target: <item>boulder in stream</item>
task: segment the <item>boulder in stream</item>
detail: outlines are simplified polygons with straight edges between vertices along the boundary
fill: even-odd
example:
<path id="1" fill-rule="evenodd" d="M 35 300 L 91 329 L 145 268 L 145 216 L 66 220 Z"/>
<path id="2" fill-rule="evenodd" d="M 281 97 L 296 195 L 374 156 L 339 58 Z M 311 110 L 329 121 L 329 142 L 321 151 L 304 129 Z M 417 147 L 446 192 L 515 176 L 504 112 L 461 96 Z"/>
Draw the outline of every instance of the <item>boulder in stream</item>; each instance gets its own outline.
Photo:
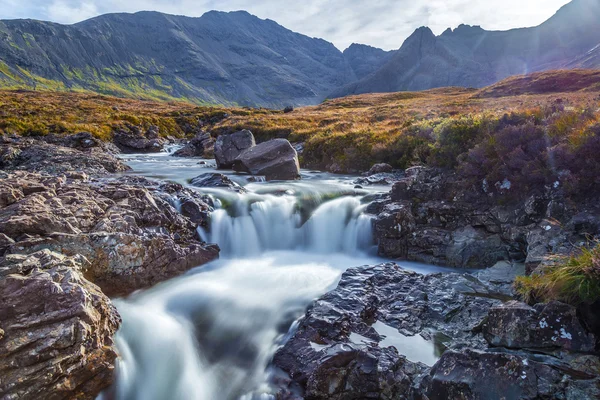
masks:
<path id="1" fill-rule="evenodd" d="M 223 174 L 215 173 L 205 173 L 194 178 L 190 180 L 190 185 L 197 187 L 202 187 L 225 188 L 233 191 L 239 193 L 246 193 L 247 191 L 244 187 L 233 181 L 227 176 Z"/>
<path id="2" fill-rule="evenodd" d="M 300 178 L 300 170 L 297 152 L 287 139 L 274 139 L 269 141 L 262 143 L 243 152 L 236 158 L 233 164 L 233 170 L 240 172 L 246 172 L 253 175 L 264 176 L 268 180 L 294 180 Z"/>
<path id="3" fill-rule="evenodd" d="M 218 169 L 227 169 L 232 168 L 235 159 L 246 150 L 255 146 L 256 144 L 253 134 L 248 130 L 244 130 L 228 135 L 220 135 L 216 140 L 214 147 L 214 154 Z"/>

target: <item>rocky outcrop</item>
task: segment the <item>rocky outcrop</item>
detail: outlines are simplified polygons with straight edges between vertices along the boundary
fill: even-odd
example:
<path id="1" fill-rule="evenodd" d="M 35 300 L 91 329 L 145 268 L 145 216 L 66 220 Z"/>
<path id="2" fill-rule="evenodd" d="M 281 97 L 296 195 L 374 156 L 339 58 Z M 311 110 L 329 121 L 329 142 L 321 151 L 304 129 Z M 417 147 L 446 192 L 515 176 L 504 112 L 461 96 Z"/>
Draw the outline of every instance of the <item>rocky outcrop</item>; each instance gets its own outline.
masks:
<path id="1" fill-rule="evenodd" d="M 244 130 L 228 135 L 220 135 L 216 140 L 214 147 L 214 154 L 218 169 L 231 169 L 236 158 L 242 154 L 242 152 L 256 145 L 253 133 L 247 130 Z"/>
<path id="2" fill-rule="evenodd" d="M 173 153 L 172 156 L 177 157 L 199 157 L 212 158 L 214 155 L 214 151 L 215 141 L 212 137 L 209 132 L 200 132 L 182 148 Z"/>
<path id="3" fill-rule="evenodd" d="M 274 364 L 289 375 L 288 379 L 278 377 L 281 399 L 418 399 L 429 400 L 502 398 L 521 399 L 555 398 L 574 399 L 596 399 L 600 388 L 600 360 L 591 346 L 595 338 L 578 323 L 573 307 L 558 303 L 530 307 L 514 302 L 503 303 L 508 296 L 497 291 L 498 285 L 473 276 L 453 273 L 422 275 L 404 270 L 394 264 L 383 264 L 378 266 L 353 268 L 344 273 L 337 288 L 314 302 L 289 339 L 274 357 Z M 532 346 L 539 337 L 541 346 Z"/>
<path id="4" fill-rule="evenodd" d="M 599 209 L 592 201 L 588 204 L 580 203 L 577 210 L 571 201 L 564 199 L 561 188 L 549 187 L 545 193 L 532 195 L 524 201 L 514 200 L 502 205 L 486 189 L 486 182 L 477 188 L 462 179 L 456 172 L 420 167 L 407 169 L 403 178 L 394 184 L 388 197 L 371 204 L 367 211 L 376 215 L 374 228 L 380 254 L 385 256 L 450 266 L 480 268 L 489 267 L 501 260 L 525 262 L 529 272 L 533 271 L 549 254 L 561 254 L 571 252 L 574 246 L 600 236 Z"/>
<path id="5" fill-rule="evenodd" d="M 274 139 L 250 148 L 242 152 L 235 160 L 232 167 L 236 171 L 249 173 L 256 176 L 264 176 L 268 180 L 294 180 L 300 178 L 300 170 L 297 152 L 286 139 Z"/>
<path id="6" fill-rule="evenodd" d="M 52 174 L 58 174 L 71 173 L 75 171 L 91 174 L 101 174 L 121 172 L 130 170 L 130 168 L 120 160 L 100 146 L 87 147 L 86 143 L 88 139 L 86 134 L 79 137 L 69 137 L 62 139 L 74 147 L 47 143 L 43 141 L 23 138 L 7 138 L 0 143 L 0 169 L 9 170 L 19 170 L 44 172 Z"/>
<path id="7" fill-rule="evenodd" d="M 216 173 L 208 173 L 197 176 L 190 181 L 190 185 L 198 187 L 207 187 L 226 188 L 235 192 L 240 193 L 246 193 L 247 191 L 244 187 L 233 181 L 227 176 L 222 174 Z"/>
<path id="8" fill-rule="evenodd" d="M 154 153 L 162 151 L 166 141 L 159 136 L 159 128 L 156 126 L 152 126 L 144 133 L 138 126 L 130 125 L 125 129 L 119 129 L 113 133 L 113 142 L 120 150 L 126 153 Z"/>
<path id="9" fill-rule="evenodd" d="M 85 276 L 99 285 L 108 295 L 123 295 L 173 277 L 218 257 L 218 247 L 201 243 L 196 230 L 197 226 L 205 226 L 211 209 L 202 196 L 177 184 L 159 184 L 145 179 L 132 177 L 91 179 L 86 176 L 52 176 L 34 173 L 18 172 L 4 175 L 0 181 L 0 196 L 3 206 L 0 210 L 0 231 L 12 242 L 3 246 L 7 254 L 29 254 L 46 248 L 68 255 L 82 255 L 90 261 L 83 271 Z M 177 212 L 178 207 L 184 214 Z"/>
<path id="10" fill-rule="evenodd" d="M 93 284 L 84 278 L 82 272 L 90 262 L 81 256 L 68 257 L 45 249 L 28 255 L 10 254 L 3 257 L 0 266 L 0 365 L 0 399 L 93 399 L 112 382 L 114 364 L 117 354 L 112 338 L 120 323 L 120 317 L 108 298 Z"/>

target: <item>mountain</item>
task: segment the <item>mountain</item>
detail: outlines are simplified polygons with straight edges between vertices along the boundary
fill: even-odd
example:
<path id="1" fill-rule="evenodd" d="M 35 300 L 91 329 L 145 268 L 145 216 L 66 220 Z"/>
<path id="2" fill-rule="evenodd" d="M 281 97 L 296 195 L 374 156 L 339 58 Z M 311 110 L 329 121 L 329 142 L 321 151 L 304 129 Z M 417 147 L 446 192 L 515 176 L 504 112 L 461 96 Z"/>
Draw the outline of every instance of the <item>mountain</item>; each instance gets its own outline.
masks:
<path id="1" fill-rule="evenodd" d="M 353 43 L 351 46 L 344 50 L 343 55 L 350 65 L 356 77 L 359 79 L 363 78 L 376 71 L 386 63 L 395 53 L 395 51 L 385 51 L 381 49 L 366 45 Z"/>
<path id="2" fill-rule="evenodd" d="M 589 68 L 600 68 L 600 62 L 598 45 L 600 41 L 600 0 L 575 0 L 560 9 L 553 17 L 537 27 L 516 29 L 505 31 L 487 31 L 478 26 L 461 25 L 453 30 L 449 29 L 437 37 L 429 28 L 423 27 L 416 30 L 386 64 L 372 74 L 332 92 L 329 97 L 339 97 L 351 94 L 413 90 L 420 90 L 447 86 L 484 87 L 512 75 L 562 68 L 584 67 Z"/>
<path id="3" fill-rule="evenodd" d="M 329 42 L 308 37 L 291 31 L 270 20 L 263 20 L 244 12 L 209 12 L 198 18 L 175 16 L 154 12 L 142 12 L 134 14 L 108 14 L 73 25 L 64 25 L 33 20 L 0 20 L 0 86 L 11 88 L 27 88 L 90 91 L 121 96 L 164 100 L 185 99 L 200 103 L 278 107 L 289 104 L 299 105 L 318 103 L 330 90 L 356 80 L 356 76 L 342 53 Z"/>

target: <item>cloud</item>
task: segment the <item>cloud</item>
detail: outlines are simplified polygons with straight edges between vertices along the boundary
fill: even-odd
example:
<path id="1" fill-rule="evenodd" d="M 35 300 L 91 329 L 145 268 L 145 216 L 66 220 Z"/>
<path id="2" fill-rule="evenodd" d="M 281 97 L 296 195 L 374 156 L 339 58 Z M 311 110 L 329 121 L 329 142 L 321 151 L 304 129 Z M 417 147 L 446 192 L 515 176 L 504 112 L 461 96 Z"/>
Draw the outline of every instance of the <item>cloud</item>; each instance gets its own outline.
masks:
<path id="1" fill-rule="evenodd" d="M 369 0 L 260 0 L 79 0 L 0 0 L 0 18 L 37 18 L 63 23 L 73 23 L 101 14 L 112 12 L 132 12 L 144 10 L 153 10 L 180 15 L 197 16 L 214 9 L 224 11 L 245 10 L 262 18 L 269 18 L 292 30 L 311 36 L 324 38 L 342 49 L 354 42 L 368 44 L 387 49 L 396 49 L 419 26 L 429 26 L 437 34 L 449 27 L 453 28 L 462 23 L 481 26 L 487 29 L 500 30 L 539 24 L 554 14 L 567 0 Z"/>

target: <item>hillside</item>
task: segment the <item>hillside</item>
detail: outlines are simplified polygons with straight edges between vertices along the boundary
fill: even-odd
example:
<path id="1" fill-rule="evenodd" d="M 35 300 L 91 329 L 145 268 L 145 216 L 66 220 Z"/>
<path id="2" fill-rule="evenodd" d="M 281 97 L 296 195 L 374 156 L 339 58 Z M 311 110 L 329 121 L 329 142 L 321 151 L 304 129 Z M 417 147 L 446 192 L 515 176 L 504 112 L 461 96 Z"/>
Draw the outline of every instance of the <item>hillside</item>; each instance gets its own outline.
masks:
<path id="1" fill-rule="evenodd" d="M 320 105 L 299 108 L 289 113 L 267 109 L 200 107 L 187 103 L 169 103 L 130 100 L 87 94 L 3 91 L 0 103 L 0 131 L 27 135 L 43 135 L 88 131 L 105 139 L 110 139 L 112 132 L 121 127 L 138 126 L 146 129 L 151 125 L 159 126 L 162 136 L 184 137 L 201 129 L 216 135 L 250 128 L 259 142 L 278 137 L 304 143 L 303 166 L 339 172 L 365 171 L 375 162 L 386 162 L 400 168 L 426 163 L 454 166 L 458 157 L 477 142 L 471 135 L 485 137 L 489 131 L 510 124 L 520 124 L 533 121 L 548 130 L 559 125 L 560 137 L 587 135 L 586 129 L 600 120 L 600 72 L 580 70 L 575 71 L 555 71 L 514 77 L 484 89 L 445 88 L 419 92 L 402 92 L 386 94 L 370 94 L 329 100 Z M 439 155 L 452 147 L 456 153 Z M 444 137 L 451 132 L 458 132 L 458 137 Z"/>
<path id="2" fill-rule="evenodd" d="M 462 25 L 453 30 L 449 29 L 437 37 L 429 28 L 423 27 L 415 31 L 389 61 L 373 74 L 332 92 L 329 97 L 337 97 L 353 94 L 422 90 L 444 86 L 483 87 L 513 75 L 562 68 L 600 68 L 600 63 L 596 53 L 600 42 L 600 3 L 596 0 L 574 0 L 562 8 L 551 18 L 537 27 L 517 29 L 506 31 L 487 31 L 478 26 Z"/>
<path id="3" fill-rule="evenodd" d="M 108 14 L 69 26 L 32 20 L 12 20 L 0 21 L 0 87 L 11 88 L 88 91 L 111 95 L 156 100 L 186 100 L 197 103 L 282 107 L 289 104 L 313 104 L 323 99 L 326 93 L 355 79 L 354 73 L 342 53 L 330 43 L 295 33 L 269 20 L 263 20 L 244 12 L 209 12 L 198 18 L 167 15 L 155 12 L 142 12 L 134 14 Z"/>

